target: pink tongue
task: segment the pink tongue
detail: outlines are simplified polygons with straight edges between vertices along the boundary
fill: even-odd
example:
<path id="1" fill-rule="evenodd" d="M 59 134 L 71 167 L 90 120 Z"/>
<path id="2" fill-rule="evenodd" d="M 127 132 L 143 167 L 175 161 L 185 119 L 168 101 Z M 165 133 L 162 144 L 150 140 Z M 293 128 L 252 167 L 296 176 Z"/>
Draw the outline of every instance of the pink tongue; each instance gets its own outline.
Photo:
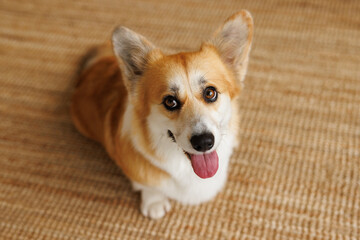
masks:
<path id="1" fill-rule="evenodd" d="M 213 176 L 214 176 L 218 169 L 218 156 L 215 150 L 213 152 L 206 154 L 195 155 L 191 154 L 191 161 L 194 172 L 201 178 L 209 178 Z"/>

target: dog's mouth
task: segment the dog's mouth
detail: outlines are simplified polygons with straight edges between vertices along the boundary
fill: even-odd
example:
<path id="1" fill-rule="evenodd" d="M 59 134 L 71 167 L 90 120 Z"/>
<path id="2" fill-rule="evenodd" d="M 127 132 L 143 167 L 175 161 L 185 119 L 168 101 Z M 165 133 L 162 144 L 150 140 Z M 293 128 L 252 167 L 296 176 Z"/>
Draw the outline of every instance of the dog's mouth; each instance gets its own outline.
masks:
<path id="1" fill-rule="evenodd" d="M 184 153 L 191 162 L 192 167 L 196 175 L 203 179 L 213 177 L 216 173 L 218 169 L 218 156 L 216 150 L 213 151 L 209 153 L 195 154 L 193 154 L 189 153 L 182 149 Z M 171 140 L 176 143 L 176 140 L 174 135 L 169 129 L 168 131 L 168 135 Z"/>

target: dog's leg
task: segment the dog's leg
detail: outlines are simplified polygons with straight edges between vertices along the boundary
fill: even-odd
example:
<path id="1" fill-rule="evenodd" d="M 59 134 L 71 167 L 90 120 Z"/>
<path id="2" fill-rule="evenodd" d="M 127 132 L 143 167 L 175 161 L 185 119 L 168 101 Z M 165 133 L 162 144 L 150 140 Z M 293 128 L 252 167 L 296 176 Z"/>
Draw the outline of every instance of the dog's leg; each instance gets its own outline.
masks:
<path id="1" fill-rule="evenodd" d="M 140 209 L 143 215 L 150 218 L 154 219 L 158 219 L 163 217 L 171 208 L 171 206 L 170 202 L 166 196 L 160 192 L 152 188 L 145 187 L 141 185 L 134 182 L 133 181 L 133 186 L 135 190 L 140 190 L 141 192 L 141 204 Z"/>

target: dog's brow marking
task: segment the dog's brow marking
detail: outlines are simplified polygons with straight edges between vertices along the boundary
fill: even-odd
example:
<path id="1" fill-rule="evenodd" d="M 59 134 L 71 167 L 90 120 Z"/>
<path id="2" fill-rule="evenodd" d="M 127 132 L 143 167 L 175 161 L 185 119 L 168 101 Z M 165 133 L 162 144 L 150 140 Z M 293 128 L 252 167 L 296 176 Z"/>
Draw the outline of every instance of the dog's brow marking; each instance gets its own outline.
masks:
<path id="1" fill-rule="evenodd" d="M 176 85 L 174 85 L 170 87 L 170 91 L 174 93 L 175 95 L 178 94 L 179 90 L 179 87 Z"/>
<path id="2" fill-rule="evenodd" d="M 205 76 L 201 76 L 199 80 L 199 85 L 203 86 L 206 85 L 207 81 L 204 77 Z"/>

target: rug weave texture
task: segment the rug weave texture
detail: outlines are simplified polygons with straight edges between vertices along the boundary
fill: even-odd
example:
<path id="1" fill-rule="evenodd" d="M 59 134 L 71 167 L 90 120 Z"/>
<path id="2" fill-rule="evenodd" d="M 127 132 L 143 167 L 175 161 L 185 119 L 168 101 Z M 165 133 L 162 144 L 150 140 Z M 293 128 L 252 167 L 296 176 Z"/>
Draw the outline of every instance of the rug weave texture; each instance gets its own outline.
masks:
<path id="1" fill-rule="evenodd" d="M 360 2 L 356 0 L 338 1 L 291 1 L 271 0 L 267 1 L 147 0 L 140 1 L 104 0 L 79 0 L 75 1 L 47 0 L 0 0 L 0 239 L 109 239 L 287 239 L 360 239 Z M 122 24 L 140 33 L 169 53 L 197 49 L 228 16 L 241 9 L 248 9 L 253 14 L 255 25 L 254 41 L 244 90 L 240 98 L 241 106 L 240 143 L 231 159 L 228 181 L 222 192 L 211 202 L 196 206 L 184 206 L 172 201 L 172 211 L 161 220 L 153 221 L 143 217 L 139 210 L 139 194 L 132 191 L 129 182 L 98 144 L 86 139 L 76 131 L 69 116 L 69 101 L 75 82 L 74 78 L 80 58 L 91 47 L 109 40 L 113 27 Z"/>

